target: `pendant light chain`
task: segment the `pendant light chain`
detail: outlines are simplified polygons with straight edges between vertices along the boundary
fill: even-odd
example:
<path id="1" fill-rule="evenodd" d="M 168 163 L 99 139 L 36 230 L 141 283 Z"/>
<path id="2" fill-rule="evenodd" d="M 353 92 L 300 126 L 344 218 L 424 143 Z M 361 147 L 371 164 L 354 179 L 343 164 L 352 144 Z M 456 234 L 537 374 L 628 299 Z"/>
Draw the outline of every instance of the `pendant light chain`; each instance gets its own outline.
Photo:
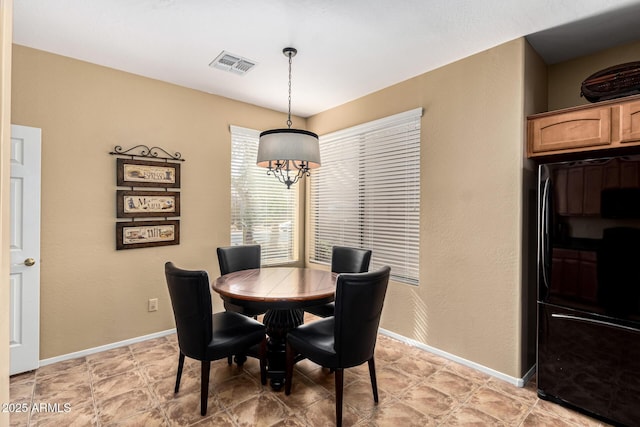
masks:
<path id="1" fill-rule="evenodd" d="M 288 117 L 287 124 L 290 129 L 292 124 L 291 117 L 291 91 L 292 87 L 291 83 L 292 77 L 292 56 L 293 56 L 292 52 L 288 52 L 289 62 L 288 86 Z"/>
<path id="2" fill-rule="evenodd" d="M 289 59 L 288 70 L 288 110 L 287 121 L 288 129 L 283 128 L 268 130 L 261 132 L 259 138 L 259 144 L 256 164 L 260 167 L 266 167 L 268 175 L 273 175 L 277 180 L 286 185 L 288 189 L 305 176 L 310 176 L 310 169 L 320 167 L 320 156 L 318 135 L 309 131 L 292 128 L 291 112 L 292 94 L 292 59 L 297 53 L 297 49 L 290 47 L 285 47 L 282 52 Z"/>

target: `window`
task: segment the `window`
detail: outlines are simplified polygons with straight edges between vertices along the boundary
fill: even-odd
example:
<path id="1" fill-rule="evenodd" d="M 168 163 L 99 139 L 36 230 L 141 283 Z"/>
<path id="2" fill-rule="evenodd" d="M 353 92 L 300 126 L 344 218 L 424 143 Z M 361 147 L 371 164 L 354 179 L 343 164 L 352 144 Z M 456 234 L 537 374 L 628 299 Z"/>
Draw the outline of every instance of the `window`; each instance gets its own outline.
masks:
<path id="1" fill-rule="evenodd" d="M 282 264 L 296 261 L 295 240 L 297 201 L 297 191 L 288 190 L 272 176 L 266 174 L 266 169 L 256 166 L 259 135 L 259 131 L 234 126 L 230 126 L 232 147 L 231 164 L 231 245 L 250 244 L 261 244 L 262 265 Z"/>
<path id="2" fill-rule="evenodd" d="M 422 112 L 420 108 L 319 137 L 323 167 L 314 171 L 311 177 L 311 211 L 312 241 L 310 247 L 310 261 L 329 264 L 331 260 L 331 246 L 338 245 L 372 249 L 371 270 L 389 264 L 393 280 L 411 284 L 418 284 L 420 195 L 420 121 Z"/>

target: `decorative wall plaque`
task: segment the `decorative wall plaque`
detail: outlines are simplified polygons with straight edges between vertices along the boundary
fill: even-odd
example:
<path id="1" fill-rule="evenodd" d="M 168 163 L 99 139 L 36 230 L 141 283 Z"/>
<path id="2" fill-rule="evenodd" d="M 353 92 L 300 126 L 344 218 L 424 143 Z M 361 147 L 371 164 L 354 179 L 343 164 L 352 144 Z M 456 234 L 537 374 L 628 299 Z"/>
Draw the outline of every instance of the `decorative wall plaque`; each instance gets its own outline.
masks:
<path id="1" fill-rule="evenodd" d="M 184 161 L 179 152 L 171 154 L 162 148 L 138 145 L 126 150 L 117 145 L 110 154 L 130 158 L 116 158 L 116 185 L 122 187 L 130 187 L 130 190 L 116 189 L 116 218 L 130 218 L 130 221 L 116 222 L 116 250 L 172 245 L 178 245 L 180 241 L 180 221 L 176 219 L 168 220 L 180 216 L 180 191 L 169 191 L 169 189 L 180 189 L 180 162 Z M 135 221 L 136 218 L 156 218 L 163 216 L 164 220 Z M 135 187 L 143 187 L 146 191 L 134 190 Z"/>
<path id="2" fill-rule="evenodd" d="M 117 161 L 117 186 L 146 187 L 180 188 L 180 164 L 176 163 L 171 163 L 151 161 L 124 159 L 120 157 Z"/>
<path id="3" fill-rule="evenodd" d="M 117 250 L 169 245 L 175 245 L 179 244 L 180 228 L 180 223 L 177 219 L 167 221 L 152 221 L 130 222 L 116 222 L 116 248 Z"/>
<path id="4" fill-rule="evenodd" d="M 164 217 L 175 217 L 180 216 L 180 192 L 158 191 L 137 191 L 117 190 L 116 195 L 117 218 Z"/>

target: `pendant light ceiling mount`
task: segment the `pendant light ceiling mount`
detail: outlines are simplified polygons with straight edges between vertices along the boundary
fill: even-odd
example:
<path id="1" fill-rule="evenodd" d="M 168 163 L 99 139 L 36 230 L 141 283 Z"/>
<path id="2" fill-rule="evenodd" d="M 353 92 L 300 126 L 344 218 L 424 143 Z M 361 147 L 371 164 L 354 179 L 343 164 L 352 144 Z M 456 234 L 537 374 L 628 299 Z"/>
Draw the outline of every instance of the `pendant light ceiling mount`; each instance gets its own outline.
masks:
<path id="1" fill-rule="evenodd" d="M 257 166 L 268 168 L 267 175 L 272 174 L 289 188 L 304 176 L 310 176 L 310 170 L 320 166 L 320 158 L 318 136 L 313 132 L 291 128 L 291 77 L 292 59 L 297 53 L 297 49 L 290 47 L 283 48 L 283 53 L 289 60 L 288 91 L 288 107 L 287 128 L 281 129 L 274 129 L 261 132 L 259 139 L 259 145 L 257 159 Z"/>
<path id="2" fill-rule="evenodd" d="M 292 47 L 285 47 L 283 50 L 283 54 L 289 58 L 291 58 L 295 57 L 297 53 L 297 49 L 296 49 Z"/>

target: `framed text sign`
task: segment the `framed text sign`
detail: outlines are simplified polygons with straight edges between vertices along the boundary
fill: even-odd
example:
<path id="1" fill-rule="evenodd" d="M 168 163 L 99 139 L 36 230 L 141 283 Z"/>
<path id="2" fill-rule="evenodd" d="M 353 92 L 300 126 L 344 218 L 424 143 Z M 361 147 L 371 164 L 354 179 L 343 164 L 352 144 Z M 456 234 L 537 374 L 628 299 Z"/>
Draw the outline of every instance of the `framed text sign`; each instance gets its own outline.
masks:
<path id="1" fill-rule="evenodd" d="M 180 188 L 180 163 L 174 163 L 151 161 L 117 158 L 117 186 L 143 187 Z"/>
<path id="2" fill-rule="evenodd" d="M 168 191 L 135 191 L 117 190 L 116 195 L 117 218 L 163 217 L 173 217 L 180 216 L 180 192 Z"/>
<path id="3" fill-rule="evenodd" d="M 127 156 L 131 158 L 116 158 L 116 186 L 125 188 L 116 189 L 116 217 L 122 219 L 115 224 L 116 250 L 132 249 L 180 244 L 181 186 L 181 155 L 178 151 L 173 154 L 158 146 L 137 145 L 127 150 L 118 145 L 109 154 L 119 156 Z"/>
<path id="4" fill-rule="evenodd" d="M 171 245 L 179 245 L 179 240 L 180 232 L 179 228 L 180 224 L 180 220 L 167 220 L 163 221 L 118 222 L 116 222 L 116 250 Z"/>

